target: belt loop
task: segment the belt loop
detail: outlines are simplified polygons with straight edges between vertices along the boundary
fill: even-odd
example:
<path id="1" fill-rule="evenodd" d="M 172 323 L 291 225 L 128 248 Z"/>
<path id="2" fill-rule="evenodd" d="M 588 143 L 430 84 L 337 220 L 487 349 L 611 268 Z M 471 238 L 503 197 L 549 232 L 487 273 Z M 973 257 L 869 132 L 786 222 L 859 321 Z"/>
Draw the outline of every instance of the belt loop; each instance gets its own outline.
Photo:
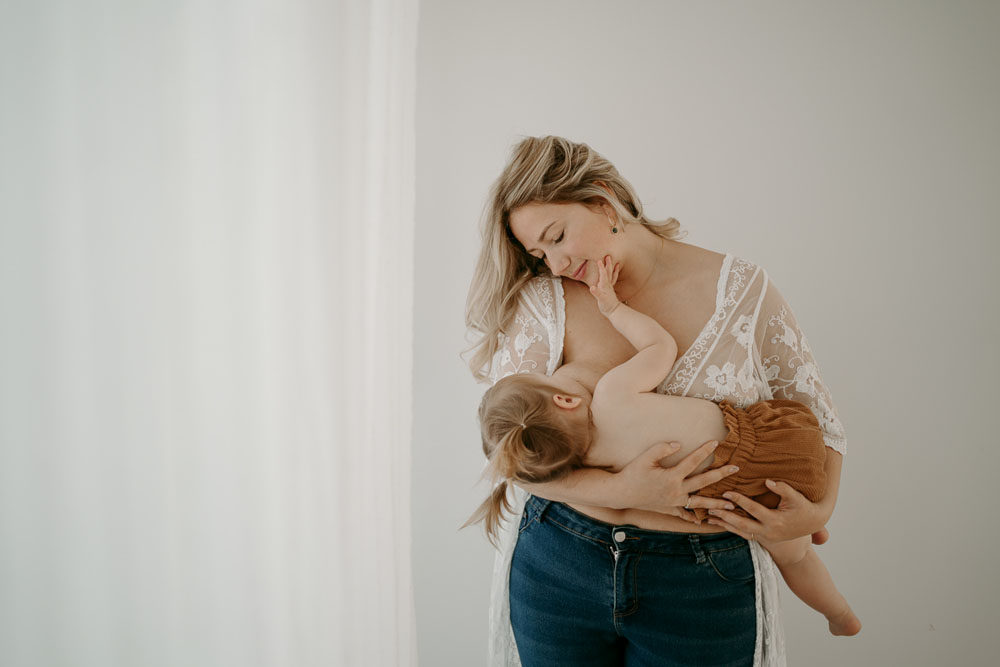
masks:
<path id="1" fill-rule="evenodd" d="M 696 534 L 689 534 L 689 542 L 696 559 L 696 563 L 700 565 L 706 562 L 706 557 L 705 552 L 700 542 L 700 537 Z"/>
<path id="2" fill-rule="evenodd" d="M 545 512 L 553 501 L 535 496 L 536 506 L 537 504 L 536 515 L 537 519 L 539 523 L 541 523 Z"/>

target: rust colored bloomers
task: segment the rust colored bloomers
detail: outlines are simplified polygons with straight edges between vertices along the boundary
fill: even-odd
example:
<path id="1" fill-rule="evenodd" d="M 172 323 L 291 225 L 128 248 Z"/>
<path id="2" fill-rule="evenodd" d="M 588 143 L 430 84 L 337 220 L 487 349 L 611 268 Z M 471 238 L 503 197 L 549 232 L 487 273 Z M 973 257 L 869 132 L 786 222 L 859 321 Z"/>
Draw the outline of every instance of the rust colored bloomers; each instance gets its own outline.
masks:
<path id="1" fill-rule="evenodd" d="M 826 449 L 817 418 L 807 406 L 795 401 L 777 399 L 764 401 L 739 409 L 724 401 L 719 404 L 729 431 L 725 440 L 719 443 L 711 469 L 734 464 L 740 467 L 738 472 L 697 491 L 697 495 L 719 498 L 727 491 L 740 493 L 769 508 L 775 508 L 781 498 L 767 488 L 765 481 L 785 482 L 813 502 L 821 500 L 826 490 L 826 476 L 825 471 Z M 692 508 L 698 519 L 705 519 L 709 512 L 703 508 Z M 751 516 L 737 505 L 735 512 L 744 516 Z"/>

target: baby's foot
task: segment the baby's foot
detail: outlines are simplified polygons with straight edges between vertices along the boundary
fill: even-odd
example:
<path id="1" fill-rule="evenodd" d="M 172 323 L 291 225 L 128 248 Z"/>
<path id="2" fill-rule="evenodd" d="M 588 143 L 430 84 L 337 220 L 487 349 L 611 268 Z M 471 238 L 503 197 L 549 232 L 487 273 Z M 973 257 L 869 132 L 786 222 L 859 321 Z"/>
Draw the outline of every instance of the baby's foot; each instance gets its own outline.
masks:
<path id="1" fill-rule="evenodd" d="M 830 632 L 836 636 L 853 636 L 859 633 L 862 626 L 860 621 L 850 608 L 839 614 L 828 616 L 829 626 Z"/>

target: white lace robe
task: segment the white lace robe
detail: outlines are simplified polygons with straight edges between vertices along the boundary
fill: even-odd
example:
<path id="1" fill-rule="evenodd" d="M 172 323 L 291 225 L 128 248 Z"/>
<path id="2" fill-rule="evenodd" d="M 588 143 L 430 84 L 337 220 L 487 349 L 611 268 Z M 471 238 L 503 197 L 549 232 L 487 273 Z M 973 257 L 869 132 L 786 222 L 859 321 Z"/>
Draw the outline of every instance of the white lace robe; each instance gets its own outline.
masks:
<path id="1" fill-rule="evenodd" d="M 828 446 L 843 454 L 846 448 L 844 433 L 830 395 L 823 384 L 806 341 L 786 301 L 768 279 L 766 271 L 751 263 L 727 254 L 720 271 L 716 300 L 716 310 L 688 351 L 680 357 L 657 391 L 661 393 L 727 401 L 741 407 L 772 398 L 794 399 L 809 406 L 818 419 Z M 490 382 L 515 373 L 532 372 L 552 374 L 561 363 L 565 325 L 565 305 L 560 278 L 535 278 L 523 289 L 514 323 L 491 365 Z M 509 619 L 508 581 L 511 559 L 517 536 L 516 528 L 527 494 L 515 486 L 510 490 L 514 515 L 502 524 L 491 589 L 489 663 L 492 667 L 520 667 L 520 663 Z M 754 542 L 750 544 L 755 569 L 757 621 L 754 667 L 785 667 L 786 655 L 780 619 L 776 568 L 769 554 Z"/>

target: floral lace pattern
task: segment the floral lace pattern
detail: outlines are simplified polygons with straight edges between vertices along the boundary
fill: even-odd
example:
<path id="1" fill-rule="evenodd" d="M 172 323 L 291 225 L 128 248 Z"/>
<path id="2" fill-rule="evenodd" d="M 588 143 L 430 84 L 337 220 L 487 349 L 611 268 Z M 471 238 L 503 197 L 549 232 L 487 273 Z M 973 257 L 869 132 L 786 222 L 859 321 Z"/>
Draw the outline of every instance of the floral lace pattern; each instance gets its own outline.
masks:
<path id="1" fill-rule="evenodd" d="M 675 368 L 656 391 L 660 393 L 674 395 L 683 395 L 700 368 L 699 362 L 711 348 L 713 340 L 718 338 L 721 324 L 727 319 L 727 312 L 738 304 L 737 297 L 744 285 L 744 275 L 751 265 L 741 260 L 733 260 L 727 254 L 721 272 L 724 276 L 728 271 L 727 286 L 721 304 L 717 298 L 716 310 L 695 341 L 688 350 L 675 364 Z M 720 279 L 720 288 L 724 284 Z"/>
<path id="2" fill-rule="evenodd" d="M 808 405 L 817 418 L 823 431 L 826 444 L 842 454 L 846 453 L 846 439 L 830 395 L 821 379 L 806 338 L 797 325 L 787 305 L 782 304 L 776 313 L 767 319 L 765 341 L 760 362 L 764 376 L 774 396 L 798 401 Z"/>
<path id="3" fill-rule="evenodd" d="M 769 281 L 765 271 L 751 262 L 727 255 L 720 270 L 715 311 L 697 338 L 657 389 L 660 393 L 709 399 L 717 402 L 724 399 L 741 408 L 776 396 L 799 401 L 809 406 L 818 418 L 827 445 L 844 454 L 847 442 L 830 394 L 820 378 L 813 355 L 785 300 Z M 517 372 L 554 372 L 561 361 L 565 323 L 565 303 L 559 278 L 536 278 L 523 288 L 512 335 L 503 336 L 489 376 L 491 382 Z M 517 536 L 516 528 L 527 494 L 512 485 L 509 498 L 514 508 L 510 519 L 502 523 L 491 592 L 489 662 L 490 666 L 519 667 L 520 663 L 509 620 L 508 586 L 510 563 Z M 754 667 L 783 667 L 787 661 L 781 624 L 776 568 L 769 554 L 756 543 L 751 543 L 757 594 L 757 638 Z"/>
<path id="4" fill-rule="evenodd" d="M 491 384 L 509 375 L 525 372 L 539 372 L 550 375 L 558 365 L 562 347 L 562 333 L 556 329 L 563 317 L 557 317 L 555 305 L 556 293 L 561 297 L 561 283 L 554 287 L 552 279 L 538 277 L 532 280 L 522 288 L 520 304 L 514 318 L 514 331 L 499 335 L 500 347 L 492 362 L 488 376 Z M 552 354 L 558 348 L 559 357 L 553 358 Z M 559 340 L 558 347 L 550 343 Z"/>

